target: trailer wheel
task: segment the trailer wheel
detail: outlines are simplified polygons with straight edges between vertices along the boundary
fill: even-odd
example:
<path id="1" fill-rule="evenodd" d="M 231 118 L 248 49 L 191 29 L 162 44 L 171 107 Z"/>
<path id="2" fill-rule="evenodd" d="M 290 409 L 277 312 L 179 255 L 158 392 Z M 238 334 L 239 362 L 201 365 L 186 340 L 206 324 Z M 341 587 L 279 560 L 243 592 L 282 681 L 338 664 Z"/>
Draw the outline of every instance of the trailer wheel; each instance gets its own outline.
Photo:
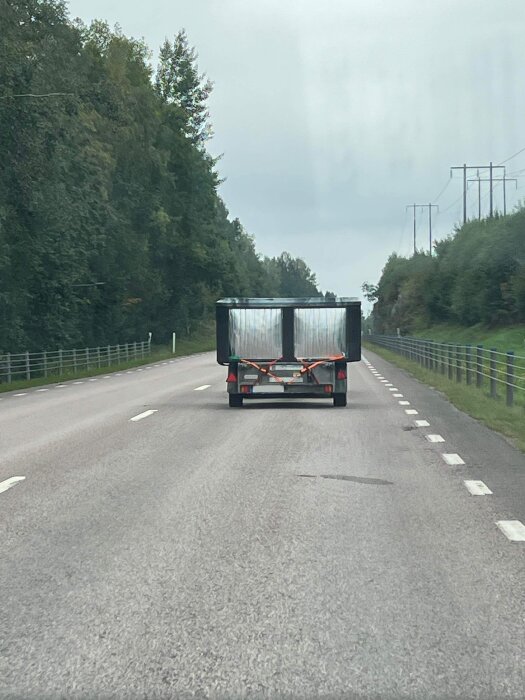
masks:
<path id="1" fill-rule="evenodd" d="M 336 407 L 345 407 L 347 404 L 347 397 L 346 393 L 337 393 L 333 395 L 333 405 Z"/>
<path id="2" fill-rule="evenodd" d="M 229 406 L 232 407 L 242 407 L 243 405 L 243 398 L 241 395 L 237 394 L 229 394 Z"/>

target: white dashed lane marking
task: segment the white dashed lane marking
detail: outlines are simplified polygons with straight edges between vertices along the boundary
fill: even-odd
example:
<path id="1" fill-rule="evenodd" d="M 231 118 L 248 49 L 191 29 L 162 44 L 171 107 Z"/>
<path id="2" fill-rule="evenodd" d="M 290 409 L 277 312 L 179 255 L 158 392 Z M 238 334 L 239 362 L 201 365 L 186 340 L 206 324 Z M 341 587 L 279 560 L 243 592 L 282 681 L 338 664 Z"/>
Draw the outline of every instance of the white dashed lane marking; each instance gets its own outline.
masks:
<path id="1" fill-rule="evenodd" d="M 139 421 L 150 416 L 156 412 L 157 412 L 157 409 L 151 409 L 131 418 L 130 421 L 135 422 Z"/>
<path id="2" fill-rule="evenodd" d="M 493 493 L 487 486 L 483 481 L 477 480 L 465 480 L 464 483 L 467 489 L 471 495 L 490 495 Z"/>
<path id="3" fill-rule="evenodd" d="M 443 453 L 442 456 L 443 460 L 450 466 L 463 465 L 465 464 L 464 460 L 456 453 Z"/>
<path id="4" fill-rule="evenodd" d="M 202 391 L 210 387 L 212 385 L 206 385 L 208 384 L 197 387 L 197 388 L 194 389 L 194 391 Z"/>
<path id="5" fill-rule="evenodd" d="M 17 393 L 13 395 L 15 397 L 19 397 L 28 395 L 27 394 L 27 392 L 23 392 L 25 393 Z"/>
<path id="6" fill-rule="evenodd" d="M 13 476 L 4 481 L 0 482 L 0 493 L 4 492 L 21 481 L 25 480 L 26 476 Z"/>
<path id="7" fill-rule="evenodd" d="M 45 388 L 41 388 L 36 390 L 38 392 L 46 392 L 50 389 Z"/>
<path id="8" fill-rule="evenodd" d="M 437 434 L 429 434 L 425 436 L 428 442 L 435 443 L 440 443 L 445 442 L 445 440 L 441 435 Z"/>
<path id="9" fill-rule="evenodd" d="M 418 413 L 418 411 L 414 409 L 405 409 L 405 413 L 408 415 L 417 415 Z"/>
<path id="10" fill-rule="evenodd" d="M 430 425 L 430 423 L 426 420 L 415 420 L 414 422 L 416 427 L 429 427 Z"/>
<path id="11" fill-rule="evenodd" d="M 396 398 L 403 398 L 403 394 L 401 393 L 395 393 L 392 395 Z"/>
<path id="12" fill-rule="evenodd" d="M 521 521 L 515 520 L 505 521 L 497 521 L 496 524 L 509 540 L 515 542 L 525 542 L 525 525 Z"/>
<path id="13" fill-rule="evenodd" d="M 399 405 L 407 406 L 410 405 L 410 402 L 406 400 L 399 400 Z"/>

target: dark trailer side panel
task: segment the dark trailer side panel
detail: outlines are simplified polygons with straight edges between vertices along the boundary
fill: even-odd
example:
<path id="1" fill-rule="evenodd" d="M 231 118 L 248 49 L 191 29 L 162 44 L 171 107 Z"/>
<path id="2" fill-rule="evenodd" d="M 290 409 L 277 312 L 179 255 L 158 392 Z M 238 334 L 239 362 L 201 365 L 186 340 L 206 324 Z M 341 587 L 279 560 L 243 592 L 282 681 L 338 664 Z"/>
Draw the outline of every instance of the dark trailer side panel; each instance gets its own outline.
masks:
<path id="1" fill-rule="evenodd" d="M 250 310 L 246 315 L 258 336 L 252 346 L 255 351 L 245 355 L 245 359 L 261 361 L 295 361 L 299 359 L 321 359 L 336 352 L 344 362 L 355 362 L 361 360 L 361 301 L 351 298 L 325 299 L 321 297 L 307 298 L 227 298 L 219 300 L 216 305 L 217 360 L 222 366 L 242 359 L 235 346 L 235 325 L 246 321 L 239 310 Z M 343 313 L 329 312 L 330 309 L 339 309 Z"/>

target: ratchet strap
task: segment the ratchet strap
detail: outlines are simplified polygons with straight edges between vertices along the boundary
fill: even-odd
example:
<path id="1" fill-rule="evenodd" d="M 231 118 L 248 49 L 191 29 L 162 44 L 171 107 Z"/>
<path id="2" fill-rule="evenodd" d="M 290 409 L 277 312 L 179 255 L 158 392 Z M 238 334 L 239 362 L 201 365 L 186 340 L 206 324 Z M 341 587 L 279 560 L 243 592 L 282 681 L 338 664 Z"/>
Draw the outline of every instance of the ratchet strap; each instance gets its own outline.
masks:
<path id="1" fill-rule="evenodd" d="M 300 371 L 301 374 L 310 373 L 316 383 L 320 383 L 312 372 L 316 367 L 333 362 L 343 360 L 345 359 L 345 355 L 341 354 L 336 356 L 329 356 L 329 357 L 317 360 L 309 364 L 306 360 L 299 358 L 297 359 L 303 366 Z M 260 373 L 273 378 L 276 382 L 290 384 L 294 383 L 294 379 L 285 382 L 283 378 L 273 373 L 270 368 L 274 366 L 281 358 L 279 358 L 267 364 L 269 366 L 263 366 L 253 361 L 245 359 L 240 359 L 241 363 L 246 364 L 254 368 Z"/>

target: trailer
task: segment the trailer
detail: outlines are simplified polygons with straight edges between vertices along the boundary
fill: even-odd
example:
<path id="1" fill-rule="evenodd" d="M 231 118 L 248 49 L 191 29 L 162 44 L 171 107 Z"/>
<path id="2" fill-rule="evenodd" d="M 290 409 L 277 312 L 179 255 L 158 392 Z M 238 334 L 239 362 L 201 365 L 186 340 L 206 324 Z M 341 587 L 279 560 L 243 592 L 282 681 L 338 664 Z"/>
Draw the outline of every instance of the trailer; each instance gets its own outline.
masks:
<path id="1" fill-rule="evenodd" d="M 334 406 L 344 407 L 347 403 L 347 364 L 361 360 L 361 303 L 356 298 L 228 298 L 217 300 L 216 308 L 217 362 L 228 367 L 227 388 L 230 407 L 242 407 L 244 399 L 324 398 L 333 400 Z"/>

